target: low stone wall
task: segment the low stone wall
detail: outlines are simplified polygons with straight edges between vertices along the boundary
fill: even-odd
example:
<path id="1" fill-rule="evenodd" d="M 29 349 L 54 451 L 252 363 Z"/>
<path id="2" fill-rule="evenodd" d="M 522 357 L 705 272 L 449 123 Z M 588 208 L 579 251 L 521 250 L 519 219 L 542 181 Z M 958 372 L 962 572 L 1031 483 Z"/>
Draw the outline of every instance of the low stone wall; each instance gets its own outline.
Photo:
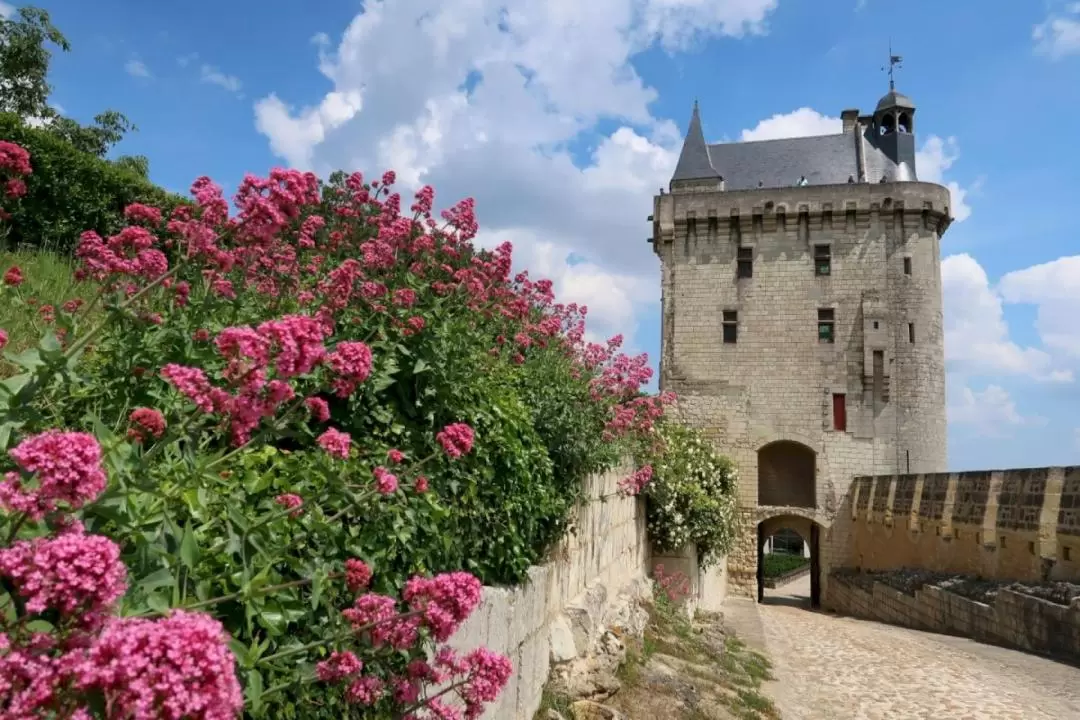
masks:
<path id="1" fill-rule="evenodd" d="M 850 575 L 834 573 L 830 576 L 829 607 L 839 613 L 916 629 L 963 636 L 983 642 L 1015 648 L 1049 656 L 1075 664 L 1080 664 L 1080 598 L 1074 599 L 1069 607 L 1006 589 L 999 590 L 992 605 L 977 602 L 938 587 L 926 586 L 909 595 L 875 580 L 868 589 Z"/>
<path id="2" fill-rule="evenodd" d="M 665 552 L 654 549 L 652 555 L 652 571 L 661 565 L 665 575 L 682 574 L 689 580 L 689 595 L 681 600 L 683 608 L 691 616 L 699 609 L 712 612 L 720 612 L 727 594 L 728 577 L 726 557 L 716 565 L 704 569 L 699 566 L 697 548 L 692 544 L 677 552 Z"/>
<path id="3" fill-rule="evenodd" d="M 531 568 L 527 582 L 515 588 L 485 587 L 482 604 L 452 638 L 450 645 L 465 652 L 482 645 L 511 657 L 515 673 L 499 698 L 483 716 L 489 720 L 531 720 L 539 707 L 542 692 L 554 662 L 587 661 L 604 651 L 613 633 L 639 632 L 643 626 L 639 601 L 648 596 L 651 587 L 647 578 L 649 555 L 643 500 L 617 495 L 617 482 L 631 473 L 631 467 L 624 467 L 589 478 L 569 536 L 553 551 L 551 562 Z"/>

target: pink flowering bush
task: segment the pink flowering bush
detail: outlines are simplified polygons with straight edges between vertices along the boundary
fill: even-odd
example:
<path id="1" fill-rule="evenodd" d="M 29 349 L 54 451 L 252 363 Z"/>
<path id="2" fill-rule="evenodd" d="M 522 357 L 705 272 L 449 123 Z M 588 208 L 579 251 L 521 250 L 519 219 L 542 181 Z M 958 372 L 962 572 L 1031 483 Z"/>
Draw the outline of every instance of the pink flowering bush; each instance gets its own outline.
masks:
<path id="1" fill-rule="evenodd" d="M 511 671 L 506 661 L 483 649 L 461 656 L 436 650 L 477 603 L 479 583 L 516 583 L 561 538 L 585 475 L 611 466 L 627 444 L 650 435 L 668 399 L 640 394 L 650 374 L 646 359 L 620 355 L 621 337 L 600 345 L 584 340 L 586 308 L 556 303 L 550 282 L 512 271 L 509 243 L 487 252 L 471 246 L 478 228 L 471 200 L 435 213 L 433 190 L 425 187 L 404 210 L 391 172 L 369 183 L 358 173 L 320 182 L 313 174 L 275 168 L 267 178 L 245 177 L 230 204 L 213 181 L 201 177 L 190 188 L 194 202 L 168 211 L 140 204 L 126 208 L 127 226 L 107 237 L 88 229 L 76 245 L 80 276 L 97 289 L 93 296 L 43 312 L 50 328 L 35 350 L 6 358 L 24 371 L 0 382 L 0 505 L 10 514 L 0 529 L 24 555 L 35 541 L 35 522 L 51 523 L 54 513 L 76 514 L 87 532 L 113 540 L 126 567 L 127 589 L 112 601 L 121 619 L 94 626 L 105 647 L 174 647 L 141 622 L 177 618 L 176 635 L 203 639 L 213 632 L 179 613 L 204 612 L 227 633 L 248 714 L 261 717 L 340 717 L 361 707 L 381 716 L 454 717 L 455 707 L 469 717 L 493 698 Z M 112 688 L 117 708 L 167 700 L 122 667 L 94 682 Z M 231 707 L 232 688 L 211 686 L 208 673 L 202 682 L 216 706 Z M 208 668 L 219 666 L 217 651 L 208 646 L 191 652 Z M 116 581 L 103 564 L 96 587 L 107 596 Z"/>

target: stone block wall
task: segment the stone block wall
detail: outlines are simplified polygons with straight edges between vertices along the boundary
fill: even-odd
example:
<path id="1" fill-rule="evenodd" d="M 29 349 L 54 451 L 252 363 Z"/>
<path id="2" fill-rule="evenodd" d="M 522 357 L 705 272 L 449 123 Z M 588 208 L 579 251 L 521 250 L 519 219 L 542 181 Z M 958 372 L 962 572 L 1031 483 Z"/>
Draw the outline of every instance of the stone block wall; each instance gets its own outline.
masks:
<path id="1" fill-rule="evenodd" d="M 833 575 L 830 584 L 830 606 L 836 611 L 844 614 L 922 630 L 959 635 L 985 642 L 1029 651 L 1080 664 L 1080 599 L 1074 600 L 1069 607 L 1006 589 L 999 591 L 992 605 L 976 602 L 938 587 L 926 586 L 910 595 L 878 582 L 867 588 L 841 575 Z"/>
<path id="2" fill-rule="evenodd" d="M 527 583 L 513 588 L 485 587 L 482 604 L 454 636 L 449 644 L 464 652 L 482 645 L 511 657 L 515 672 L 505 690 L 484 716 L 490 720 L 531 720 L 540 705 L 542 690 L 549 677 L 553 659 L 559 663 L 591 654 L 604 631 L 633 623 L 638 602 L 651 591 L 647 578 L 650 551 L 647 538 L 643 500 L 617 495 L 617 482 L 632 472 L 631 467 L 625 467 L 590 477 L 570 535 L 553 551 L 551 561 L 531 569 Z"/>
<path id="3" fill-rule="evenodd" d="M 1080 581 L 1080 466 L 915 475 L 857 476 L 836 519 L 847 522 L 846 543 L 832 542 L 832 567 L 855 567 L 871 571 L 905 567 L 975 575 L 990 579 L 1029 581 L 1061 580 Z"/>

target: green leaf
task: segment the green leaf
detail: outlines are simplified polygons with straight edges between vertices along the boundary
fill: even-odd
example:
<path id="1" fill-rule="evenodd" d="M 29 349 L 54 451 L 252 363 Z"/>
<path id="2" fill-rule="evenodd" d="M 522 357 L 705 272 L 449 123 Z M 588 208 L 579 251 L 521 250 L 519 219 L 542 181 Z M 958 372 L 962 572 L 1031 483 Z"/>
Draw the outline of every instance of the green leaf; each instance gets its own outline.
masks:
<path id="1" fill-rule="evenodd" d="M 174 581 L 173 573 L 167 568 L 161 568 L 138 582 L 139 587 L 148 592 L 163 587 L 173 585 Z"/>
<path id="2" fill-rule="evenodd" d="M 194 569 L 200 557 L 200 552 L 190 520 L 185 526 L 183 533 L 183 537 L 180 546 L 180 558 L 182 563 L 189 569 Z"/>
<path id="3" fill-rule="evenodd" d="M 264 682 L 261 674 L 257 669 L 252 669 L 247 672 L 246 677 L 245 698 L 247 703 L 250 707 L 252 712 L 259 712 L 262 708 L 262 695 L 264 691 Z"/>
<path id="4" fill-rule="evenodd" d="M 413 374 L 419 374 L 427 370 L 429 366 L 422 358 L 418 358 L 416 362 L 413 369 Z"/>
<path id="5" fill-rule="evenodd" d="M 29 371 L 33 371 L 44 364 L 37 349 L 28 349 L 18 354 L 5 354 L 5 357 L 11 362 Z"/>
<path id="6" fill-rule="evenodd" d="M 155 592 L 148 595 L 146 599 L 146 603 L 148 607 L 158 613 L 165 614 L 171 607 L 169 602 L 163 594 Z"/>
<path id="7" fill-rule="evenodd" d="M 322 596 L 325 579 L 321 572 L 316 572 L 312 578 L 312 586 L 310 602 L 312 609 L 316 609 L 318 606 Z"/>
<path id="8" fill-rule="evenodd" d="M 23 373 L 5 379 L 0 382 L 0 387 L 8 394 L 15 397 L 33 378 L 33 373 Z"/>
<path id="9" fill-rule="evenodd" d="M 45 354 L 52 354 L 62 350 L 62 346 L 54 331 L 50 329 L 49 331 L 45 333 L 39 342 L 38 347 L 41 352 Z"/>

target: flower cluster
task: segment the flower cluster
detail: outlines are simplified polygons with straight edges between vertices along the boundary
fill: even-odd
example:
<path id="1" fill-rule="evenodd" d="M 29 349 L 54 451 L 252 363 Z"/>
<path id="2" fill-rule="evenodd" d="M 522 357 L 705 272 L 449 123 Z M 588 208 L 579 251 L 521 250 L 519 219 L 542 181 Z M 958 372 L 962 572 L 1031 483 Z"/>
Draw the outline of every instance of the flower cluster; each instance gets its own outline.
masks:
<path id="1" fill-rule="evenodd" d="M 700 432 L 670 421 L 659 424 L 655 443 L 643 449 L 637 461 L 651 467 L 651 480 L 643 487 L 647 501 L 647 523 L 652 541 L 662 550 L 677 550 L 694 543 L 704 567 L 726 555 L 734 539 L 737 505 L 736 495 L 737 479 L 734 464 L 718 453 L 712 445 Z"/>
<path id="2" fill-rule="evenodd" d="M 26 194 L 27 188 L 23 177 L 32 173 L 29 153 L 19 145 L 6 141 L 0 141 L 0 186 L 0 198 L 17 199 Z M 0 205 L 0 220 L 6 220 L 11 216 Z M 6 182 L 2 179 L 7 176 Z"/>
<path id="3" fill-rule="evenodd" d="M 352 704 L 368 707 L 389 706 L 408 718 L 469 719 L 480 717 L 486 705 L 496 700 L 512 674 L 510 659 L 482 647 L 463 656 L 448 647 L 441 647 L 432 656 L 422 650 L 425 637 L 430 636 L 438 642 L 446 641 L 480 603 L 482 587 L 474 576 L 462 571 L 429 577 L 415 576 L 407 582 L 400 602 L 391 596 L 369 593 L 359 596 L 343 614 L 361 643 L 371 643 L 375 648 L 387 647 L 413 655 L 404 674 L 385 676 L 368 672 L 365 663 L 351 650 L 335 650 L 316 666 L 316 676 L 321 682 L 343 686 L 345 699 Z M 371 579 L 371 569 L 359 559 L 346 562 L 346 584 L 354 592 L 367 586 Z M 431 686 L 445 686 L 442 690 L 424 698 L 424 688 Z"/>
<path id="4" fill-rule="evenodd" d="M 653 577 L 658 598 L 670 603 L 679 603 L 691 593 L 691 584 L 689 578 L 684 574 L 678 571 L 667 573 L 663 564 L 657 564 L 653 570 Z"/>
<path id="5" fill-rule="evenodd" d="M 619 482 L 618 488 L 623 495 L 636 496 L 648 485 L 652 478 L 652 466 L 646 465 Z"/>
<path id="6" fill-rule="evenodd" d="M 68 717 L 89 720 L 91 699 L 102 697 L 112 716 L 146 720 L 169 719 L 232 720 L 242 707 L 242 697 L 223 625 L 205 614 L 176 611 L 163 619 L 110 618 L 128 587 L 118 545 L 104 536 L 86 534 L 81 522 L 57 508 L 57 500 L 74 509 L 97 499 L 105 485 L 101 448 L 92 436 L 53 430 L 26 438 L 8 453 L 23 474 L 8 471 L 2 486 L 4 508 L 12 513 L 15 530 L 48 514 L 48 535 L 36 531 L 32 538 L 0 548 L 0 579 L 12 592 L 14 618 L 0 618 L 0 708 L 6 718 Z M 152 434 L 156 424 L 145 412 L 137 424 Z M 34 629 L 36 620 L 47 620 L 46 630 Z"/>
<path id="7" fill-rule="evenodd" d="M 474 440 L 474 432 L 469 425 L 462 423 L 455 423 L 447 426 L 436 435 L 436 440 L 450 458 L 455 459 L 471 452 Z"/>

